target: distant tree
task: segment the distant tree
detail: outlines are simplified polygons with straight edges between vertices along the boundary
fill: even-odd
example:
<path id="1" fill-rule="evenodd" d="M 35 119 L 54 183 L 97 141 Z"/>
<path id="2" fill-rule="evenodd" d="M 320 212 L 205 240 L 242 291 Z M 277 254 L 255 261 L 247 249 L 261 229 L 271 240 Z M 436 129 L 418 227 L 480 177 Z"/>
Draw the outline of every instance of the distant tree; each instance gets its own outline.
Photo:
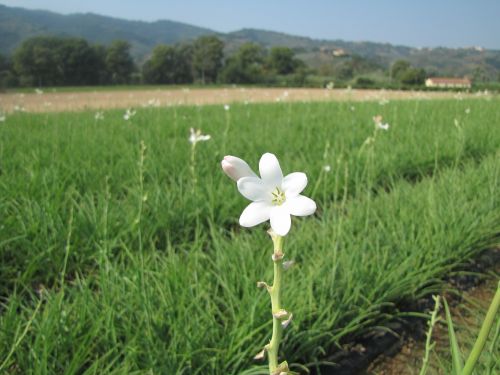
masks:
<path id="1" fill-rule="evenodd" d="M 60 39 L 52 37 L 35 37 L 26 40 L 18 47 L 14 53 L 13 59 L 15 71 L 19 74 L 22 85 L 35 85 L 39 86 L 48 85 L 56 85 L 58 80 L 57 61 L 57 46 Z"/>
<path id="2" fill-rule="evenodd" d="M 106 63 L 107 52 L 107 48 L 103 45 L 98 44 L 92 46 L 93 52 L 96 60 L 96 64 L 99 68 L 96 72 L 96 77 L 99 85 L 103 85 L 111 83 L 111 74 L 108 69 Z"/>
<path id="3" fill-rule="evenodd" d="M 287 47 L 273 47 L 270 52 L 268 63 L 269 67 L 273 70 L 278 74 L 282 75 L 293 74 L 297 66 L 297 61 L 294 57 L 294 53 L 293 50 Z"/>
<path id="4" fill-rule="evenodd" d="M 218 38 L 214 36 L 202 36 L 195 41 L 193 47 L 193 69 L 198 80 L 203 84 L 216 82 L 219 73 L 222 67 L 224 43 Z"/>
<path id="5" fill-rule="evenodd" d="M 264 68 L 265 53 L 261 46 L 253 43 L 244 43 L 234 55 L 227 59 L 225 66 L 221 74 L 221 81 L 229 83 L 257 83 L 262 81 L 265 73 Z"/>
<path id="6" fill-rule="evenodd" d="M 355 82 L 356 86 L 363 88 L 371 87 L 371 86 L 375 85 L 376 82 L 372 79 L 367 77 L 358 77 Z"/>
<path id="7" fill-rule="evenodd" d="M 176 74 L 176 83 L 191 83 L 194 81 L 193 66 L 193 57 L 194 49 L 192 44 L 181 44 L 176 46 L 177 58 L 177 65 L 175 70 Z"/>
<path id="8" fill-rule="evenodd" d="M 131 45 L 126 41 L 116 40 L 107 48 L 106 59 L 106 67 L 111 77 L 111 82 L 115 84 L 125 84 L 130 82 L 131 76 L 135 68 L 133 60 L 130 54 Z"/>
<path id="9" fill-rule="evenodd" d="M 344 81 L 350 80 L 355 77 L 361 75 L 378 71 L 383 70 L 383 67 L 380 63 L 373 59 L 364 57 L 354 54 L 343 58 L 341 62 L 336 64 L 334 72 L 335 78 L 339 80 Z"/>
<path id="10" fill-rule="evenodd" d="M 403 84 L 410 85 L 420 85 L 424 84 L 427 75 L 424 69 L 410 68 L 409 68 L 401 74 L 400 80 Z"/>
<path id="11" fill-rule="evenodd" d="M 147 83 L 165 84 L 182 83 L 189 83 L 193 81 L 191 69 L 192 50 L 189 45 L 176 46 L 160 45 L 153 49 L 151 58 L 143 65 L 143 80 Z"/>
<path id="12" fill-rule="evenodd" d="M 348 62 L 344 62 L 337 67 L 335 71 L 335 77 L 340 80 L 344 81 L 349 80 L 353 78 L 355 73 L 354 70 L 353 65 Z"/>
<path id="13" fill-rule="evenodd" d="M 26 40 L 15 52 L 13 58 L 14 68 L 20 77 L 21 83 L 25 85 L 35 85 L 39 86 L 58 85 L 89 85 L 101 83 L 99 77 L 101 71 L 105 70 L 104 62 L 94 47 L 90 46 L 86 40 L 75 38 L 41 37 L 37 37 Z"/>
<path id="14" fill-rule="evenodd" d="M 87 41 L 83 39 L 70 38 L 68 39 L 62 39 L 58 41 L 55 51 L 55 56 L 57 72 L 57 80 L 55 83 L 59 85 L 94 85 L 99 83 L 99 71 L 105 68 L 101 60 L 100 61 L 95 49 L 90 46 Z"/>
<path id="15" fill-rule="evenodd" d="M 7 57 L 1 54 L 0 55 L 0 89 L 8 87 L 17 86 L 18 82 L 17 77 L 14 72 L 11 60 Z"/>
<path id="16" fill-rule="evenodd" d="M 483 82 L 481 83 L 487 82 L 489 81 L 489 77 L 487 69 L 483 66 L 477 66 L 474 70 L 473 72 L 472 79 L 475 82 Z"/>
<path id="17" fill-rule="evenodd" d="M 391 79 L 398 81 L 400 81 L 403 75 L 411 66 L 409 62 L 405 60 L 397 60 L 392 64 L 390 72 Z"/>
<path id="18" fill-rule="evenodd" d="M 158 45 L 153 50 L 151 58 L 143 65 L 143 78 L 146 83 L 163 84 L 175 83 L 175 78 L 174 74 L 176 62 L 176 52 L 174 47 L 166 45 Z"/>

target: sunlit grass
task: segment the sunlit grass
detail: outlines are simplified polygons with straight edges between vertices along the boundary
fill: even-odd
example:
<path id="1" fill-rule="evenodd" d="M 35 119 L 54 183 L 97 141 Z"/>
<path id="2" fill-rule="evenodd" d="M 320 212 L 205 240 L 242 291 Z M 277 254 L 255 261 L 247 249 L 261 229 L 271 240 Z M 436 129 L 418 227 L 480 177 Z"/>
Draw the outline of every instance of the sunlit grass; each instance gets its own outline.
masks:
<path id="1" fill-rule="evenodd" d="M 297 261 L 284 292 L 295 320 L 284 341 L 287 361 L 312 365 L 323 360 L 342 342 L 384 323 L 398 312 L 394 305 L 439 290 L 441 278 L 474 255 L 497 242 L 500 231 L 499 178 L 500 115 L 497 100 L 392 102 L 382 107 L 377 103 L 323 103 L 232 105 L 229 118 L 222 106 L 139 109 L 131 121 L 123 121 L 123 111 L 107 111 L 103 121 L 95 121 L 94 112 L 10 115 L 0 129 L 0 212 L 3 221 L 0 230 L 0 294 L 5 298 L 0 319 L 0 359 L 15 349 L 4 366 L 13 373 L 95 373 L 250 374 L 267 373 L 251 360 L 269 338 L 268 296 L 254 286 L 257 280 L 271 280 L 268 264 L 271 249 L 264 229 L 248 231 L 237 226 L 237 219 L 245 204 L 219 168 L 224 151 L 251 161 L 267 151 L 275 153 L 290 172 L 303 169 L 310 179 L 306 194 L 316 200 L 319 209 L 315 219 L 294 222 L 294 234 L 286 245 L 287 256 Z M 190 170 L 191 146 L 187 140 L 191 126 L 211 135 L 212 140 L 197 145 L 195 171 Z M 380 114 L 391 126 L 388 131 L 377 134 L 375 143 L 359 149 L 373 131 L 372 116 Z M 193 172 L 198 177 L 193 191 Z M 40 298 L 44 301 L 36 313 Z"/>

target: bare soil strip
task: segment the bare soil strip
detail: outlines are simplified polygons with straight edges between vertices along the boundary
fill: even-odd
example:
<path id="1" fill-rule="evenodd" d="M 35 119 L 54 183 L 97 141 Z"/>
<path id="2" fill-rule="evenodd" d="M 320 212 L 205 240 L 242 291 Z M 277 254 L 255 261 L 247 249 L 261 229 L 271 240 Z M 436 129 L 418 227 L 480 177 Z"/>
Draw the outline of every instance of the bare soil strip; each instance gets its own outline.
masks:
<path id="1" fill-rule="evenodd" d="M 172 89 L 162 89 L 93 91 L 79 92 L 67 92 L 21 93 L 0 93 L 0 110 L 7 112 L 17 111 L 40 112 L 76 111 L 88 109 L 97 110 L 101 109 L 158 106 L 224 104 L 237 103 L 317 101 L 379 101 L 383 103 L 389 100 L 410 99 L 469 98 L 478 95 L 474 94 L 447 92 L 394 91 L 380 90 L 323 89 L 305 88 L 256 88 Z"/>

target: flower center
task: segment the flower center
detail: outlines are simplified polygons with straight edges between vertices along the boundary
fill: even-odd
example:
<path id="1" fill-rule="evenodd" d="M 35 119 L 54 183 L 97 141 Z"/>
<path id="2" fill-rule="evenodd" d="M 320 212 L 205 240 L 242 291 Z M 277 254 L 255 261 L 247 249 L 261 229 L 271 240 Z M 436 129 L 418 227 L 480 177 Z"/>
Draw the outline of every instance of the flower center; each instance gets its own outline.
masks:
<path id="1" fill-rule="evenodd" d="M 270 194 L 272 194 L 272 203 L 275 205 L 282 205 L 285 201 L 286 200 L 285 193 L 277 187 L 276 187 L 274 191 Z"/>

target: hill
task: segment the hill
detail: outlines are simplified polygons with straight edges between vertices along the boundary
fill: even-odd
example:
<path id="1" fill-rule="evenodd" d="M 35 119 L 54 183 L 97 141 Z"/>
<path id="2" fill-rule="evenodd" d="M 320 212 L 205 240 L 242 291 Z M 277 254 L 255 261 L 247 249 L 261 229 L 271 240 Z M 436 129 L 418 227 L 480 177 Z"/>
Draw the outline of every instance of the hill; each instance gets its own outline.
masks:
<path id="1" fill-rule="evenodd" d="M 226 42 L 226 51 L 230 53 L 246 42 L 255 42 L 266 47 L 286 46 L 294 49 L 298 56 L 311 66 L 317 68 L 332 65 L 349 55 L 358 55 L 370 60 L 386 68 L 397 59 L 405 59 L 417 67 L 422 67 L 432 74 L 459 76 L 466 75 L 497 79 L 500 69 L 500 50 L 486 50 L 478 47 L 462 48 L 415 48 L 384 43 L 366 42 L 353 42 L 341 40 L 321 40 L 272 31 L 253 29 L 245 29 L 228 33 L 221 33 L 208 29 L 173 21 L 165 20 L 149 22 L 125 20 L 90 13 L 65 15 L 41 10 L 31 10 L 0 5 L 0 53 L 9 54 L 25 39 L 37 35 L 73 36 L 82 37 L 94 43 L 108 44 L 111 40 L 120 39 L 128 40 L 132 45 L 132 55 L 141 62 L 157 44 L 172 44 L 192 40 L 202 35 L 215 34 Z"/>
<path id="2" fill-rule="evenodd" d="M 47 11 L 8 7 L 0 4 L 0 52 L 10 54 L 24 39 L 34 36 L 43 35 L 66 36 L 75 36 L 84 38 L 94 43 L 107 44 L 113 40 L 122 39 L 129 41 L 132 45 L 133 56 L 139 59 L 148 54 L 155 45 L 163 43 L 170 44 L 193 39 L 203 35 L 216 33 L 211 30 L 178 22 L 164 20 L 153 22 L 133 21 L 114 18 L 90 13 L 63 15 Z"/>

